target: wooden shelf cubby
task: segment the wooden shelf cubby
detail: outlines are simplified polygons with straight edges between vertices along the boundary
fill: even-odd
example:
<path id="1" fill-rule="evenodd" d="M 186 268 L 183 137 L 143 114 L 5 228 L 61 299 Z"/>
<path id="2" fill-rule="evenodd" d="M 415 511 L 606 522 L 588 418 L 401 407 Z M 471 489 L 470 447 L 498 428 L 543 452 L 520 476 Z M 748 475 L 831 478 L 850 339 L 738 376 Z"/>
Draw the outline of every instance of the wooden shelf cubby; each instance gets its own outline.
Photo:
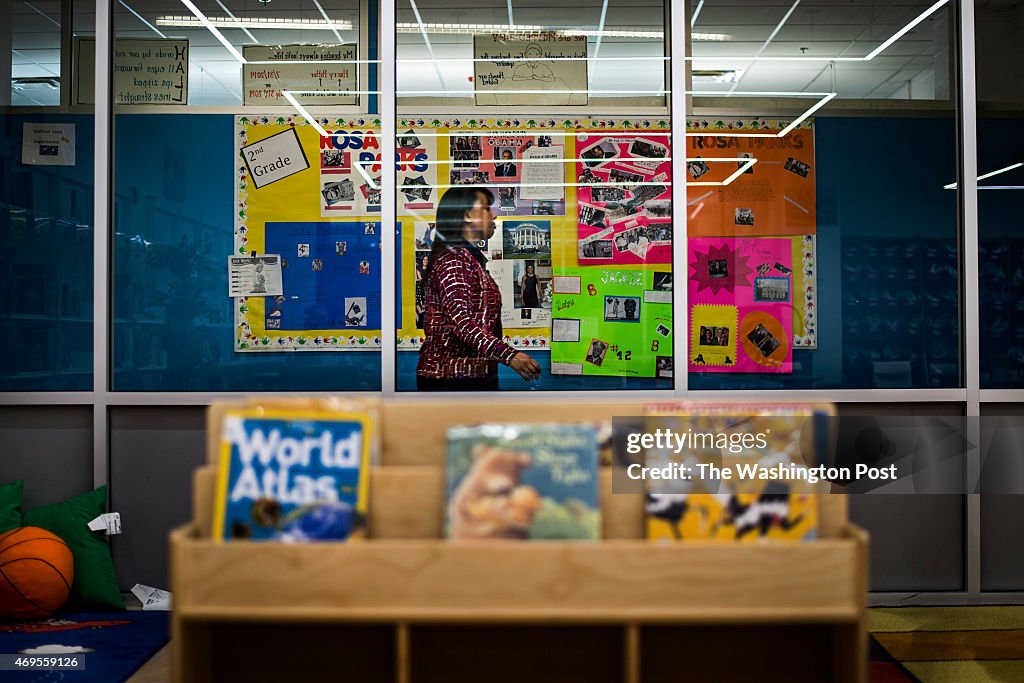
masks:
<path id="1" fill-rule="evenodd" d="M 611 471 L 602 471 L 602 542 L 448 542 L 442 539 L 444 432 L 448 425 L 532 414 L 535 422 L 597 420 L 642 413 L 642 404 L 606 403 L 543 406 L 496 400 L 488 404 L 416 401 L 383 403 L 380 464 L 371 472 L 370 541 L 347 544 L 216 543 L 210 537 L 215 469 L 208 465 L 195 473 L 194 522 L 171 533 L 173 678 L 178 682 L 318 680 L 395 683 L 489 681 L 657 683 L 680 680 L 866 681 L 867 536 L 848 523 L 845 496 L 820 496 L 821 539 L 810 543 L 725 544 L 713 542 L 654 543 L 643 540 L 643 501 L 640 495 L 611 494 Z"/>

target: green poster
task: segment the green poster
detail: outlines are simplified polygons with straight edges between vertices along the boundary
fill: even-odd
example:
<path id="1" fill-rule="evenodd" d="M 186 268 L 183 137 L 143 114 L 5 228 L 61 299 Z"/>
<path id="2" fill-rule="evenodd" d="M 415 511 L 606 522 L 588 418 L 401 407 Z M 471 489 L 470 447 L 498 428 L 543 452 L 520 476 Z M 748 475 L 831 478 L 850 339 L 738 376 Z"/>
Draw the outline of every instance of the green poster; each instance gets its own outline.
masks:
<path id="1" fill-rule="evenodd" d="M 653 377 L 671 378 L 673 334 L 671 273 L 646 270 L 609 270 L 591 266 L 584 268 L 556 269 L 553 281 L 551 356 L 553 374 Z"/>

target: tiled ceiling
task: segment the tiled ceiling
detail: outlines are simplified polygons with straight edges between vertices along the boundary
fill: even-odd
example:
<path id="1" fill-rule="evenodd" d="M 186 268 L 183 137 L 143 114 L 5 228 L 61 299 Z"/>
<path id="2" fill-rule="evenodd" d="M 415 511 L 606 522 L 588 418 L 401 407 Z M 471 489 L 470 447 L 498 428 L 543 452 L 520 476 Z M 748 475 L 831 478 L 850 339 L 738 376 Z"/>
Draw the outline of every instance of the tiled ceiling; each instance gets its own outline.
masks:
<path id="1" fill-rule="evenodd" d="M 863 57 L 932 5 L 934 0 L 870 1 L 853 0 L 690 0 L 691 17 L 699 5 L 694 23 L 693 66 L 701 75 L 695 78 L 694 89 L 703 92 L 837 91 L 842 99 L 888 98 L 941 99 L 947 97 L 952 33 L 948 3 L 871 61 L 839 61 L 833 70 L 826 61 L 768 61 L 754 57 Z M 190 104 L 239 106 L 241 89 L 240 66 L 206 29 L 157 26 L 158 17 L 190 14 L 182 3 L 171 0 L 118 0 L 116 21 L 118 37 L 187 37 L 190 42 Z M 603 7 L 602 1 L 566 2 L 554 8 L 545 0 L 420 0 L 415 6 L 423 23 L 508 25 L 510 8 L 514 24 L 598 29 Z M 60 0 L 12 0 L 13 78 L 59 78 Z M 198 7 L 209 16 L 267 17 L 323 19 L 314 0 L 197 0 Z M 595 90 L 664 89 L 663 71 L 656 62 L 600 61 L 590 66 L 590 87 Z M 429 48 L 419 31 L 398 34 L 398 58 L 472 58 L 472 36 L 465 33 L 428 33 Z M 665 8 L 656 0 L 610 0 L 604 14 L 604 30 L 664 31 Z M 443 62 L 438 69 L 425 62 L 399 65 L 399 89 L 439 89 L 439 70 L 446 86 L 465 84 L 471 68 L 464 62 Z M 224 29 L 233 45 L 338 42 L 331 30 Z M 661 57 L 664 43 L 661 38 L 602 37 L 600 57 Z M 14 104 L 57 103 L 56 90 L 43 83 L 23 86 L 12 94 Z M 319 4 L 330 19 L 359 21 L 356 0 L 324 0 Z M 92 3 L 75 2 L 74 35 L 93 35 Z M 399 0 L 397 22 L 417 25 L 417 17 L 409 0 Z M 995 9 L 1018 6 L 1021 0 L 997 0 L 978 4 Z M 341 32 L 343 41 L 354 42 L 357 37 L 355 30 Z M 590 37 L 590 51 L 593 55 L 598 39 Z M 706 40 L 718 34 L 725 40 Z"/>

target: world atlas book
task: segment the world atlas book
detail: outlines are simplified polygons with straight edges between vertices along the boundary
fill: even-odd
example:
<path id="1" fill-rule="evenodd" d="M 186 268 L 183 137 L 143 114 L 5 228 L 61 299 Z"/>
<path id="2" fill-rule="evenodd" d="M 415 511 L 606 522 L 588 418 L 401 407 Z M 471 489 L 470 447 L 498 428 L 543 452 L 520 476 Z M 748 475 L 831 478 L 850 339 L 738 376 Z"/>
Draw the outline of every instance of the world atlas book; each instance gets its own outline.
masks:
<path id="1" fill-rule="evenodd" d="M 369 483 L 372 417 L 363 413 L 240 407 L 221 410 L 218 473 L 213 539 L 223 541 L 238 540 L 291 542 L 344 541 L 365 538 Z"/>

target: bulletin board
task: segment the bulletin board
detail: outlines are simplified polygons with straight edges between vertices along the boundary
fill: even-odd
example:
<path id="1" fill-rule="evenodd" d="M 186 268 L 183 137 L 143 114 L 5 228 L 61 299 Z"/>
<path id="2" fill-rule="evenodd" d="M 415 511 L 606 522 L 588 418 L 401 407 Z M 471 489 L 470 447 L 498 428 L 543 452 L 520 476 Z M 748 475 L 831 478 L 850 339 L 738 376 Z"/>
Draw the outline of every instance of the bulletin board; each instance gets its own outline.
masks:
<path id="1" fill-rule="evenodd" d="M 324 139 L 302 116 L 235 116 L 236 169 L 238 174 L 234 236 L 235 254 L 280 254 L 283 293 L 275 296 L 251 296 L 234 298 L 236 319 L 235 350 L 242 352 L 347 350 L 380 350 L 380 189 L 374 190 L 370 178 L 380 178 L 379 119 L 323 119 L 319 122 L 333 137 Z M 419 163 L 431 155 L 428 146 L 418 150 L 402 150 L 400 154 Z M 355 169 L 358 161 L 366 162 L 366 177 Z M 407 173 L 429 174 L 429 170 L 416 171 L 411 163 Z M 295 153 L 282 156 L 279 149 L 294 149 Z"/>

